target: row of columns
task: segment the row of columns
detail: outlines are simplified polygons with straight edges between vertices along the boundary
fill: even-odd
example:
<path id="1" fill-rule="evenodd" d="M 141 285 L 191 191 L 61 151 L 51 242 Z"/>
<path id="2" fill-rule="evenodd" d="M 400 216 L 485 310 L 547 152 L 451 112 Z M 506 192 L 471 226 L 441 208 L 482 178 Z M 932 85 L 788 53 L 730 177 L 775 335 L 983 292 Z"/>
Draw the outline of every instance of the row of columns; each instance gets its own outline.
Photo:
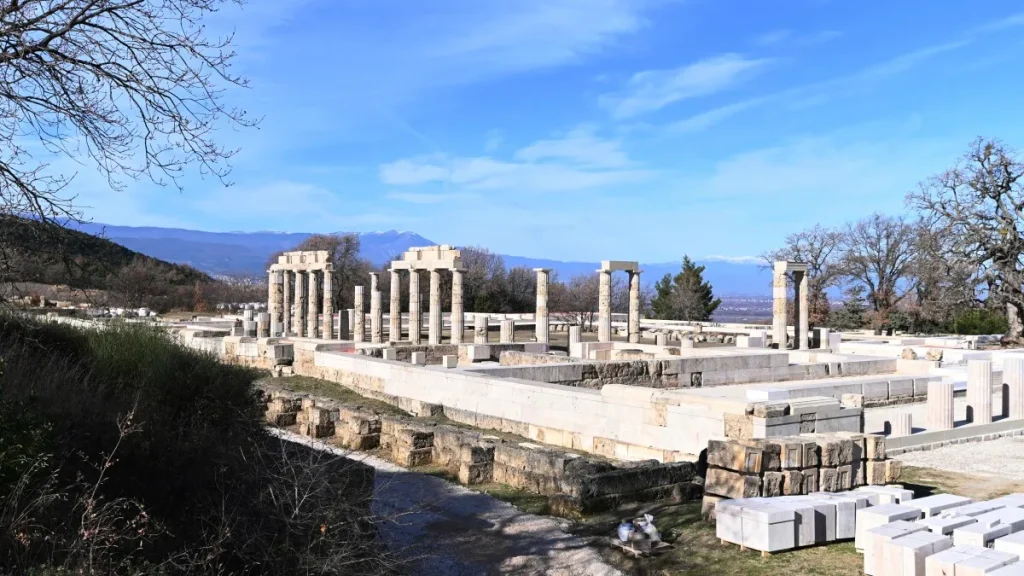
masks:
<path id="1" fill-rule="evenodd" d="M 294 271 L 290 270 L 269 270 L 268 311 L 270 315 L 270 336 L 285 336 L 293 334 L 299 337 L 317 338 L 319 332 L 325 338 L 331 338 L 333 334 L 334 304 L 333 297 L 333 272 L 329 270 Z M 318 317 L 322 312 L 323 326 L 318 326 Z"/>
<path id="2" fill-rule="evenodd" d="M 794 349 L 806 350 L 810 348 L 808 342 L 809 330 L 809 295 L 808 275 L 805 269 L 791 269 L 797 266 L 806 267 L 806 265 L 781 261 L 775 263 L 773 271 L 773 341 L 778 349 L 786 350 L 788 325 L 787 312 L 788 290 L 788 278 L 787 273 L 792 272 L 796 286 L 796 296 L 794 300 L 794 310 L 797 318 L 794 327 Z"/>
<path id="3" fill-rule="evenodd" d="M 599 280 L 598 342 L 611 342 L 611 274 L 611 270 L 598 270 Z M 628 343 L 638 343 L 640 336 L 640 270 L 628 271 L 629 299 L 627 325 Z"/>
<path id="4" fill-rule="evenodd" d="M 969 360 L 967 364 L 968 373 L 967 386 L 967 418 L 970 423 L 985 424 L 993 422 L 992 389 L 993 374 L 991 360 Z M 1024 419 L 1024 357 L 1008 356 L 1004 359 L 1000 414 L 1010 419 Z M 955 426 L 954 409 L 953 382 L 930 382 L 928 386 L 927 405 L 929 430 L 951 430 Z"/>

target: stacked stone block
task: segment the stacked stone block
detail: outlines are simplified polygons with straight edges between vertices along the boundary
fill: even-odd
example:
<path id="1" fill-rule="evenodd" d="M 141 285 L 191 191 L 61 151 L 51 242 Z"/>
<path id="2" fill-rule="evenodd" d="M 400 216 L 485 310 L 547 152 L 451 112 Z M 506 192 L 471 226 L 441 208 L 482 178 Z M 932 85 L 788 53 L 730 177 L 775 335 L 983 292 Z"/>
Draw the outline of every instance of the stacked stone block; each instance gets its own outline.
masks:
<path id="1" fill-rule="evenodd" d="M 707 452 L 707 465 L 703 513 L 708 516 L 713 515 L 717 502 L 728 499 L 805 495 L 817 492 L 843 492 L 868 484 L 878 485 L 892 482 L 899 477 L 901 470 L 899 461 L 885 459 L 885 437 L 878 435 L 840 432 L 831 434 L 812 434 L 766 439 L 730 439 L 709 441 Z"/>

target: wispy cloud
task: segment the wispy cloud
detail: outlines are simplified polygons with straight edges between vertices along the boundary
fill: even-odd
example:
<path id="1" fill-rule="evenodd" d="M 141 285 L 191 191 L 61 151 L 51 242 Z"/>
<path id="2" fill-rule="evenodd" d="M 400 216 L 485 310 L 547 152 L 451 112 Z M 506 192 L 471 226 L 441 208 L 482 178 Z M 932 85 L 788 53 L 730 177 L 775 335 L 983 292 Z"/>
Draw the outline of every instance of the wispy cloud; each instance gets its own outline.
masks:
<path id="1" fill-rule="evenodd" d="M 752 41 L 755 45 L 766 47 L 782 44 L 790 44 L 800 46 L 807 46 L 819 44 L 833 40 L 842 36 L 842 32 L 835 30 L 820 30 L 815 32 L 805 33 L 798 33 L 789 29 L 778 29 L 771 30 L 754 37 Z"/>
<path id="2" fill-rule="evenodd" d="M 497 150 L 504 143 L 504 136 L 502 131 L 494 129 L 487 132 L 485 136 L 484 149 L 486 153 L 491 153 Z"/>
<path id="3" fill-rule="evenodd" d="M 775 29 L 756 36 L 753 40 L 754 43 L 761 46 L 768 46 L 780 43 L 788 39 L 793 35 L 793 31 L 788 29 Z"/>
<path id="4" fill-rule="evenodd" d="M 485 156 L 477 157 L 452 157 L 436 154 L 403 159 L 381 165 L 379 169 L 379 177 L 382 183 L 393 186 L 414 186 L 440 183 L 445 186 L 444 193 L 451 194 L 453 190 L 512 190 L 522 192 L 583 190 L 642 180 L 652 176 L 653 172 L 636 166 L 623 151 L 619 141 L 598 137 L 592 127 L 583 126 L 570 131 L 561 137 L 541 140 L 515 151 L 510 161 Z M 410 196 L 402 199 L 426 203 L 426 196 Z"/>
<path id="5" fill-rule="evenodd" d="M 465 192 L 447 193 L 400 192 L 390 192 L 385 195 L 388 199 L 397 200 L 413 204 L 427 205 L 448 202 L 475 200 L 480 198 L 479 194 Z"/>
<path id="6" fill-rule="evenodd" d="M 736 264 L 752 265 L 763 263 L 763 259 L 755 256 L 737 256 L 715 255 L 709 255 L 699 260 L 703 261 L 722 262 Z"/>
<path id="7" fill-rule="evenodd" d="M 712 109 L 669 124 L 665 127 L 667 131 L 686 133 L 703 131 L 744 111 L 762 105 L 767 98 L 752 98 Z"/>
<path id="8" fill-rule="evenodd" d="M 623 119 L 658 110 L 673 103 L 688 99 L 712 95 L 733 87 L 746 80 L 770 63 L 770 59 L 749 58 L 736 53 L 726 53 L 676 68 L 667 70 L 649 70 L 634 74 L 620 91 L 600 96 L 600 103 L 609 110 L 614 118 Z"/>

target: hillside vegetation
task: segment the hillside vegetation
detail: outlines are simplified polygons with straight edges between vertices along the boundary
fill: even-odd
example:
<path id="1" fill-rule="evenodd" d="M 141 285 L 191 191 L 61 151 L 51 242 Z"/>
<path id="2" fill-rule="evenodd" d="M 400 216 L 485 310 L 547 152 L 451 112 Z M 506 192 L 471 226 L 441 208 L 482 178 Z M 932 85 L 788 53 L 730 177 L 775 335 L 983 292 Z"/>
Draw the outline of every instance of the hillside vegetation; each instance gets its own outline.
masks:
<path id="1" fill-rule="evenodd" d="M 95 304 L 134 308 L 144 306 L 163 311 L 175 308 L 203 309 L 212 298 L 231 299 L 226 286 L 192 267 L 167 262 L 141 254 L 108 240 L 52 223 L 0 214 L 0 282 L 6 286 L 23 286 L 28 283 L 66 286 Z"/>

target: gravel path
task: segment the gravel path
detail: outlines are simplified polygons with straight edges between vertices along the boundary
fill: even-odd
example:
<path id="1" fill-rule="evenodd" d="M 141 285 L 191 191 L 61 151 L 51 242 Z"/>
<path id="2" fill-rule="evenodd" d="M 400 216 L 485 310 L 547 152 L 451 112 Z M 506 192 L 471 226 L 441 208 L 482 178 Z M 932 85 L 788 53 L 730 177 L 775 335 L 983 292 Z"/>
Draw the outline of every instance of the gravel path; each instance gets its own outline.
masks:
<path id="1" fill-rule="evenodd" d="M 991 441 L 952 445 L 927 451 L 909 452 L 896 457 L 908 465 L 924 467 L 968 474 L 997 476 L 1008 479 L 1024 480 L 1024 437 L 1009 437 Z"/>
<path id="2" fill-rule="evenodd" d="M 566 576 L 609 576 L 622 573 L 606 564 L 597 552 L 581 539 L 565 532 L 566 523 L 553 518 L 527 514 L 504 502 L 435 477 L 412 472 L 376 457 L 346 450 L 278 429 L 270 432 L 283 438 L 360 461 L 377 469 L 373 510 L 376 517 L 393 519 L 378 527 L 390 547 L 416 563 L 411 573 L 450 576 L 552 574 Z"/>

